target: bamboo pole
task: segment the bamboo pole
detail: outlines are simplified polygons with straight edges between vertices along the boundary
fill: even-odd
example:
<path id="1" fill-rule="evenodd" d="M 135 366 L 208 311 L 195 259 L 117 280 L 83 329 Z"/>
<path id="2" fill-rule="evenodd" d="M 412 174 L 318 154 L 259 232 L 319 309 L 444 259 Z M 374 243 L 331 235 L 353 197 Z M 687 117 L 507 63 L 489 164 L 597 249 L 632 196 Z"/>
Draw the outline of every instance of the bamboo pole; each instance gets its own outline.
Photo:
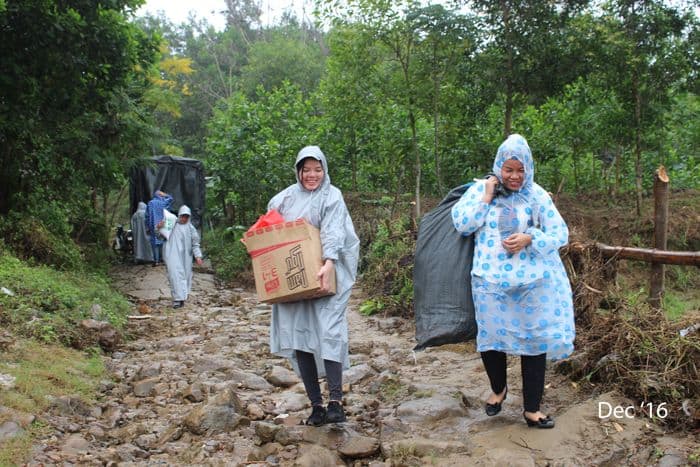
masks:
<path id="1" fill-rule="evenodd" d="M 668 194 L 669 178 L 663 165 L 659 167 L 655 172 L 653 189 L 654 197 L 654 245 L 657 250 L 665 250 L 667 246 L 668 210 Z M 664 294 L 665 280 L 665 267 L 664 263 L 655 262 L 651 265 L 649 301 L 650 305 L 656 308 L 660 308 L 662 299 Z"/>

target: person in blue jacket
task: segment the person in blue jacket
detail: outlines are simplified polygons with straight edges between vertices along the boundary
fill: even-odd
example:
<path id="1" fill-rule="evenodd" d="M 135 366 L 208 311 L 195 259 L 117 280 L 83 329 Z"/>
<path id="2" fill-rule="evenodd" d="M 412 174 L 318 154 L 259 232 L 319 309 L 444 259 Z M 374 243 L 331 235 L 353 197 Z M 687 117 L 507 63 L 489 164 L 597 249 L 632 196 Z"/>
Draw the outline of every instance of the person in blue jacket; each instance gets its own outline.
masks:
<path id="1" fill-rule="evenodd" d="M 162 253 L 163 237 L 159 232 L 157 227 L 164 218 L 163 210 L 171 207 L 173 200 L 172 196 L 160 190 L 156 190 L 152 199 L 147 203 L 146 218 L 146 224 L 147 232 L 150 238 L 153 256 L 153 267 L 158 266 L 162 260 Z"/>
<path id="2" fill-rule="evenodd" d="M 520 355 L 523 386 L 524 419 L 529 427 L 554 428 L 554 420 L 539 410 L 544 388 L 546 361 L 565 358 L 572 353 L 575 333 L 571 287 L 558 250 L 568 242 L 568 228 L 547 191 L 534 182 L 534 162 L 527 141 L 521 135 L 512 134 L 502 143 L 497 152 L 493 167 L 494 175 L 475 182 L 452 208 L 452 216 L 455 229 L 464 234 L 474 233 L 475 247 L 471 275 L 477 327 L 477 349 L 480 353 L 493 391 L 486 402 L 485 411 L 490 416 L 498 414 L 507 395 L 506 354 Z"/>
<path id="3" fill-rule="evenodd" d="M 306 424 L 317 426 L 327 423 L 345 422 L 346 417 L 342 404 L 342 371 L 349 368 L 348 327 L 346 309 L 356 277 L 360 243 L 340 190 L 331 184 L 326 157 L 318 146 L 306 146 L 298 153 L 294 167 L 297 181 L 273 197 L 268 204 L 268 210 L 275 209 L 288 221 L 302 218 L 320 230 L 323 262 L 317 273 L 321 288 L 328 290 L 333 270 L 336 278 L 336 293 L 330 296 L 287 303 L 281 303 L 273 305 L 270 332 L 270 347 L 273 354 L 290 359 L 292 366 L 301 377 L 312 406 L 312 412 Z M 329 404 L 324 408 L 318 378 L 326 376 L 329 392 Z"/>

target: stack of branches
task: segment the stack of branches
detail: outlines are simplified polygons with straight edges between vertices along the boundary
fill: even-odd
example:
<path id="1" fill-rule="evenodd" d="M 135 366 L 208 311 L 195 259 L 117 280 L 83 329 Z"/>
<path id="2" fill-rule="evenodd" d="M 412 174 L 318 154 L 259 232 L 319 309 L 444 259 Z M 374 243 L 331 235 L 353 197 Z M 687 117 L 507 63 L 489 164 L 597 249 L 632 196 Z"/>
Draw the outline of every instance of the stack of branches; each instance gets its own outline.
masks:
<path id="1" fill-rule="evenodd" d="M 632 305 L 614 289 L 616 262 L 602 257 L 596 248 L 584 248 L 580 246 L 562 250 L 562 259 L 567 269 L 574 294 L 577 336 L 575 345 L 578 350 L 571 358 L 558 364 L 557 371 L 570 374 L 571 379 L 583 379 L 605 390 L 616 390 L 638 403 L 638 410 L 645 410 L 652 406 L 655 413 L 646 413 L 649 417 L 653 416 L 671 429 L 691 429 L 700 426 L 700 328 L 698 314 L 690 314 L 681 320 L 669 321 L 662 310 L 657 310 L 643 303 Z M 656 409 L 661 403 L 665 404 L 664 418 L 659 418 Z"/>
<path id="2" fill-rule="evenodd" d="M 574 300 L 574 306 L 577 328 L 590 326 L 591 318 L 599 308 L 609 309 L 616 306 L 609 293 L 610 285 L 614 283 L 617 270 L 617 261 L 613 259 L 605 259 L 597 248 L 584 246 L 579 242 L 573 242 L 559 251 L 571 283 Z"/>
<path id="3" fill-rule="evenodd" d="M 644 305 L 632 307 L 623 303 L 619 308 L 611 311 L 600 311 L 593 315 L 589 327 L 578 330 L 577 347 L 585 350 L 584 356 L 578 367 L 579 376 L 608 388 L 616 389 L 641 405 L 657 407 L 664 402 L 669 413 L 660 422 L 674 429 L 690 429 L 700 426 L 700 333 L 691 318 L 672 322 L 667 319 L 663 312 Z M 657 412 L 645 415 L 659 417 Z"/>

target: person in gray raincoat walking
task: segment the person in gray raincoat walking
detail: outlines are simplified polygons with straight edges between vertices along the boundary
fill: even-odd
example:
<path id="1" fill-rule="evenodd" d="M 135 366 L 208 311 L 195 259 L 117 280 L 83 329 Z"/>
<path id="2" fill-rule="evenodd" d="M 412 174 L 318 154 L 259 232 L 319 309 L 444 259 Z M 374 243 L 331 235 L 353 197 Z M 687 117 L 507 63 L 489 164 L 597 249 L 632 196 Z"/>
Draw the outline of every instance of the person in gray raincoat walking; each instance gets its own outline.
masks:
<path id="1" fill-rule="evenodd" d="M 153 254 L 149 236 L 147 232 L 146 223 L 146 213 L 147 205 L 143 202 L 139 202 L 137 210 L 132 216 L 131 221 L 131 227 L 133 238 L 133 246 L 134 260 L 136 263 L 143 262 L 153 262 Z"/>
<path id="2" fill-rule="evenodd" d="M 181 308 L 188 297 L 191 287 L 193 274 L 192 269 L 193 255 L 198 265 L 202 265 L 202 252 L 200 248 L 200 237 L 195 227 L 190 223 L 191 211 L 188 206 L 182 205 L 178 212 L 178 219 L 169 237 L 165 242 L 163 255 L 167 269 L 167 273 L 170 284 L 173 301 L 173 308 Z M 163 225 L 159 224 L 158 229 Z"/>
<path id="3" fill-rule="evenodd" d="M 344 422 L 346 418 L 342 405 L 342 371 L 349 368 L 348 333 L 346 309 L 356 277 L 360 243 L 340 190 L 331 184 L 326 157 L 318 146 L 306 146 L 298 153 L 295 163 L 296 182 L 273 197 L 268 204 L 268 210 L 275 209 L 288 221 L 302 218 L 319 229 L 324 262 L 317 274 L 322 289 L 328 289 L 330 272 L 334 269 L 336 278 L 336 295 L 273 305 L 270 332 L 270 346 L 272 354 L 289 358 L 295 370 L 301 377 L 312 406 L 312 412 L 306 424 L 317 426 L 327 423 Z M 324 408 L 318 378 L 326 376 L 329 390 L 329 404 Z"/>

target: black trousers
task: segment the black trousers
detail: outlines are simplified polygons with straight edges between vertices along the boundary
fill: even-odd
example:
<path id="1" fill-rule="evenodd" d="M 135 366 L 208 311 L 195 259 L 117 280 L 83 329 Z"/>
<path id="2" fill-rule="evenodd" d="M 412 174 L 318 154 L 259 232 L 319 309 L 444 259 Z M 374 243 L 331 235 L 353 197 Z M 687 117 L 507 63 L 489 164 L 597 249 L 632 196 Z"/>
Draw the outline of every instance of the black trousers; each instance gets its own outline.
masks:
<path id="1" fill-rule="evenodd" d="M 524 410 L 528 412 L 535 412 L 539 411 L 544 388 L 544 384 L 546 364 L 546 353 L 533 356 L 521 356 L 521 370 L 523 385 L 523 392 Z M 481 353 L 483 363 L 490 381 L 492 391 L 496 394 L 500 394 L 505 388 L 507 383 L 506 366 L 507 355 L 503 352 L 497 351 L 487 351 Z"/>
<path id="2" fill-rule="evenodd" d="M 318 377 L 318 373 L 314 355 L 312 353 L 296 350 L 296 356 L 304 385 L 308 396 L 312 406 L 323 405 Z M 329 391 L 330 400 L 342 401 L 342 363 L 329 360 L 324 360 L 324 364 Z"/>

